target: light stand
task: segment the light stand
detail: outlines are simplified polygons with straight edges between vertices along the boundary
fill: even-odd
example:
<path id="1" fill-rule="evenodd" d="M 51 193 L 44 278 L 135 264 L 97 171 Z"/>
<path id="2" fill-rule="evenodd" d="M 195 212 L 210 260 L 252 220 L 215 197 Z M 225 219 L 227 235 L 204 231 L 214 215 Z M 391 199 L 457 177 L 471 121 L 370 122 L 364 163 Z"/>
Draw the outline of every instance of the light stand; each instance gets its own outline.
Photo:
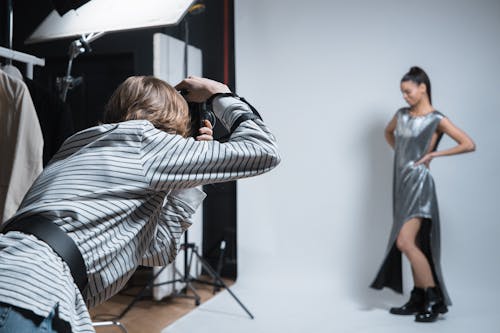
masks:
<path id="1" fill-rule="evenodd" d="M 194 298 L 196 306 L 200 304 L 200 298 L 191 282 L 195 282 L 212 285 L 216 289 L 222 287 L 226 289 L 229 293 L 252 319 L 255 319 L 252 314 L 223 281 L 221 277 L 199 253 L 196 244 L 188 242 L 188 230 L 186 230 L 184 234 L 184 242 L 182 246 L 185 252 L 184 255 L 184 270 L 182 278 L 153 285 L 154 286 L 178 282 L 185 283 L 186 286 L 178 293 L 173 294 L 169 297 L 173 297 Z M 214 281 L 214 282 L 205 281 L 192 277 L 190 273 L 193 254 Z M 189 34 L 189 21 L 187 15 L 184 20 L 184 77 L 188 77 L 188 56 Z M 189 14 L 197 14 L 204 10 L 204 6 L 200 9 L 201 4 L 196 4 L 192 7 L 194 11 L 188 10 Z M 188 289 L 192 291 L 193 295 L 188 295 L 187 293 Z M 179 273 L 176 268 L 174 272 Z M 225 242 L 223 246 L 225 247 Z"/>
<path id="2" fill-rule="evenodd" d="M 169 284 L 174 284 L 175 291 L 175 283 L 182 283 L 186 285 L 180 292 L 176 292 L 168 297 L 173 298 L 177 297 L 194 299 L 196 306 L 200 305 L 200 297 L 197 292 L 192 283 L 195 282 L 214 286 L 214 291 L 224 287 L 228 292 L 243 309 L 248 314 L 251 319 L 255 319 L 253 315 L 224 282 L 221 277 L 199 253 L 198 248 L 195 243 L 189 242 L 188 237 L 188 229 L 184 233 L 184 241 L 181 247 L 184 252 L 184 273 L 178 271 L 174 263 L 174 279 L 172 280 L 155 284 L 154 282 L 167 266 L 163 266 L 148 282 L 140 291 L 117 318 L 120 319 L 132 308 L 134 304 L 142 298 L 147 290 L 152 290 L 153 287 Z M 204 281 L 194 277 L 190 274 L 193 257 L 194 255 L 213 280 L 213 282 Z M 188 15 L 184 19 L 184 61 L 183 65 L 184 73 L 184 77 L 188 77 L 188 58 L 189 30 Z M 188 14 L 197 14 L 204 10 L 204 5 L 196 2 L 192 7 L 188 9 Z M 221 251 L 225 250 L 225 241 L 221 245 Z M 192 295 L 187 294 L 188 290 L 192 291 Z M 182 276 L 176 280 L 176 275 Z"/>
<path id="3" fill-rule="evenodd" d="M 57 78 L 56 84 L 59 91 L 59 95 L 62 101 L 65 103 L 68 91 L 78 86 L 82 82 L 82 78 L 80 77 L 75 78 L 71 76 L 72 66 L 73 60 L 78 56 L 86 52 L 91 52 L 90 43 L 95 40 L 104 35 L 106 32 L 100 32 L 96 33 L 91 33 L 87 35 L 83 35 L 78 39 L 74 41 L 70 44 L 68 52 L 69 58 L 67 69 L 66 76 Z"/>

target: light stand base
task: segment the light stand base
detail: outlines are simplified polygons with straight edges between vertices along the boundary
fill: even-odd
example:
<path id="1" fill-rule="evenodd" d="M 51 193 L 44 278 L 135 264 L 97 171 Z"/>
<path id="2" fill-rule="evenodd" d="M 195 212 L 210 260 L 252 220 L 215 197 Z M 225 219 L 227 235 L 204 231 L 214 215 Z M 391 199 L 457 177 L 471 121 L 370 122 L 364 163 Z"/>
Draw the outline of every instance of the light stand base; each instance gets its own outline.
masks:
<path id="1" fill-rule="evenodd" d="M 168 296 L 169 299 L 179 297 L 193 299 L 196 306 L 201 305 L 201 298 L 192 284 L 194 282 L 211 285 L 218 288 L 225 288 L 229 293 L 248 315 L 251 319 L 255 319 L 253 315 L 238 298 L 227 285 L 220 276 L 198 252 L 195 243 L 184 243 L 181 248 L 185 251 L 185 256 L 191 255 L 188 264 L 183 275 L 175 268 L 175 274 L 180 275 L 181 278 L 155 284 L 154 282 L 158 276 L 162 273 L 166 266 L 162 267 L 157 273 L 152 276 L 148 282 L 121 313 L 116 319 L 121 319 L 139 300 L 143 298 L 147 290 L 152 290 L 153 287 L 167 284 L 184 283 L 185 287 L 180 291 Z M 194 255 L 203 267 L 214 281 L 215 282 L 210 282 L 195 278 L 189 274 L 192 261 Z M 188 291 L 192 291 L 192 295 L 188 295 Z"/>

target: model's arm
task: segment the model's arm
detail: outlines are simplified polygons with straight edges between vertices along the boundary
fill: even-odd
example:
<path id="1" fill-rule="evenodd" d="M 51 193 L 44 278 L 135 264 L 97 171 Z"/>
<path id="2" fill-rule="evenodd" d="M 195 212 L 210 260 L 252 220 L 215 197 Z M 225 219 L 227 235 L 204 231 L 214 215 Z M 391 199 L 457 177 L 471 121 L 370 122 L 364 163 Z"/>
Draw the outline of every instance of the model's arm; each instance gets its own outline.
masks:
<path id="1" fill-rule="evenodd" d="M 474 151 L 476 148 L 476 146 L 472 139 L 463 131 L 453 124 L 449 119 L 445 117 L 441 120 L 437 130 L 441 133 L 447 134 L 449 136 L 458 144 L 451 148 L 444 150 L 431 152 L 425 155 L 423 158 L 416 162 L 416 164 L 429 163 L 432 159 L 436 157 L 447 156 L 470 152 Z"/>
<path id="2" fill-rule="evenodd" d="M 395 115 L 388 124 L 385 129 L 384 134 L 386 140 L 390 146 L 394 149 L 395 145 L 395 142 L 394 131 L 396 127 L 397 121 L 397 116 Z"/>

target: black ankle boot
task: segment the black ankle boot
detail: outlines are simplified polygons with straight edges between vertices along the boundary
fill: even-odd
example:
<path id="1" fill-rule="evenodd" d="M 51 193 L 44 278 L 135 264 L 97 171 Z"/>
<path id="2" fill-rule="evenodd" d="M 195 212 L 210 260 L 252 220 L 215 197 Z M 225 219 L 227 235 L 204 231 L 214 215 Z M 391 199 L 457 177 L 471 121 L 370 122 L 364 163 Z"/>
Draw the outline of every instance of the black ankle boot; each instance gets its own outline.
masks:
<path id="1" fill-rule="evenodd" d="M 416 315 L 415 321 L 420 322 L 433 322 L 437 320 L 439 314 L 445 314 L 448 310 L 437 288 L 433 287 L 434 288 L 426 288 L 424 297 L 425 299 L 423 310 Z"/>
<path id="2" fill-rule="evenodd" d="M 424 296 L 425 294 L 424 289 L 416 287 L 415 286 L 411 292 L 410 300 L 407 303 L 400 307 L 394 307 L 390 309 L 390 314 L 403 315 L 414 315 L 418 313 L 422 312 L 424 304 Z"/>

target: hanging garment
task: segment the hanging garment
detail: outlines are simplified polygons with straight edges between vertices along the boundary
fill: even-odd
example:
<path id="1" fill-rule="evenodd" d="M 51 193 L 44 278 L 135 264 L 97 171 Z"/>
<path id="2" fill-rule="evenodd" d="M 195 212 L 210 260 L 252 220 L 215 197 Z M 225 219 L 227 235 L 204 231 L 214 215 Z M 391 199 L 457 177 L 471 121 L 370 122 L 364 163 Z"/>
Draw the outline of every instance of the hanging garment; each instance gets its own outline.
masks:
<path id="1" fill-rule="evenodd" d="M 4 66 L 3 65 L 2 69 L 5 73 L 14 78 L 19 80 L 23 80 L 23 76 L 17 67 L 14 66 L 10 64 L 8 64 Z"/>
<path id="2" fill-rule="evenodd" d="M 25 83 L 29 90 L 40 124 L 43 136 L 44 147 L 43 148 L 43 165 L 45 166 L 56 153 L 59 149 L 64 141 L 70 136 L 75 133 L 72 114 L 69 105 L 63 102 L 57 95 L 50 93 L 47 89 L 31 79 L 25 79 Z"/>
<path id="3" fill-rule="evenodd" d="M 437 199 L 433 178 L 428 168 L 423 164 L 415 166 L 414 163 L 427 153 L 436 149 L 440 138 L 436 141 L 435 146 L 431 147 L 432 139 L 444 115 L 437 111 L 432 112 L 424 116 L 411 116 L 408 108 L 403 108 L 396 113 L 397 123 L 394 133 L 395 139 L 395 150 L 393 188 L 393 224 L 385 259 L 371 287 L 377 289 L 388 287 L 402 294 L 402 272 L 401 253 L 396 246 L 396 241 L 403 224 L 412 218 L 419 217 L 424 219 L 421 229 L 417 237 L 417 242 L 429 261 L 436 282 L 447 305 L 451 305 L 451 301 L 446 290 L 442 275 L 440 261 L 440 224 Z"/>
<path id="4" fill-rule="evenodd" d="M 28 189 L 42 170 L 43 137 L 35 109 L 28 90 L 24 82 L 12 77 L 0 70 L 0 155 L 2 159 L 0 166 L 0 214 L 1 222 L 5 221 L 15 213 Z"/>

